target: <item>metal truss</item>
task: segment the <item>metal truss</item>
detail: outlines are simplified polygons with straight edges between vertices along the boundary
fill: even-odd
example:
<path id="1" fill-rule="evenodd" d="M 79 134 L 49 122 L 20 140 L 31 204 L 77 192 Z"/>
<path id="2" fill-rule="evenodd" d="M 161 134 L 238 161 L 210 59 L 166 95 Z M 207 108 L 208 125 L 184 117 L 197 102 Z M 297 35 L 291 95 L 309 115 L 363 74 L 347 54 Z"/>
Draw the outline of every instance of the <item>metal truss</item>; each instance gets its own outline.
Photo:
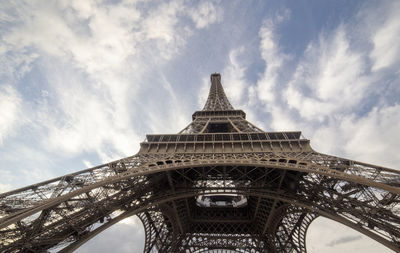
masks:
<path id="1" fill-rule="evenodd" d="M 400 253 L 400 171 L 394 170 L 319 153 L 311 148 L 307 139 L 303 139 L 300 132 L 265 132 L 246 121 L 244 112 L 231 108 L 220 83 L 220 76 L 214 73 L 211 77 L 212 85 L 209 98 L 203 111 L 193 113 L 193 122 L 178 134 L 162 135 L 147 135 L 138 154 L 133 156 L 29 186 L 0 195 L 0 252 L 43 252 L 50 251 L 71 252 L 101 232 L 125 218 L 136 214 L 143 223 L 145 234 L 144 252 L 182 252 L 189 253 L 214 252 L 307 252 L 305 239 L 308 227 L 316 217 L 323 216 L 359 231 L 395 251 Z M 200 195 L 245 195 L 248 204 L 241 207 L 224 206 L 214 207 L 202 207 L 196 202 Z"/>
<path id="2" fill-rule="evenodd" d="M 212 74 L 211 77 L 211 86 L 208 98 L 205 105 L 203 109 L 203 111 L 217 111 L 230 110 L 234 110 L 227 97 L 226 96 L 221 84 L 221 76 L 218 74 Z"/>
<path id="3" fill-rule="evenodd" d="M 367 235 L 398 252 L 400 233 L 400 191 L 392 179 L 400 176 L 398 172 L 378 167 L 373 167 L 351 161 L 339 159 L 317 153 L 303 154 L 303 157 L 316 159 L 307 162 L 284 154 L 248 154 L 215 154 L 211 157 L 184 154 L 160 157 L 156 160 L 148 160 L 151 156 L 136 156 L 72 174 L 1 195 L 1 248 L 10 252 L 18 252 L 21 248 L 28 252 L 67 246 L 67 250 L 74 249 L 107 227 L 126 217 L 143 212 L 139 216 L 145 224 L 147 252 L 166 240 L 166 233 L 175 233 L 182 237 L 184 232 L 186 243 L 178 252 L 186 252 L 182 249 L 200 250 L 205 241 L 221 246 L 218 234 L 213 236 L 212 230 L 222 233 L 228 230 L 240 237 L 244 248 L 263 252 L 273 246 L 280 252 L 305 252 L 305 233 L 309 224 L 314 217 L 321 215 L 337 221 Z M 249 209 L 254 212 L 245 226 L 231 218 L 228 222 L 215 222 L 211 213 L 204 213 L 214 224 L 215 228 L 204 229 L 210 225 L 200 221 L 196 223 L 193 206 L 195 196 L 206 193 L 233 193 L 243 194 L 249 197 Z M 235 237 L 228 237 L 225 245 L 234 245 Z M 189 231 L 197 226 L 199 236 Z M 172 252 L 168 250 L 160 248 L 159 252 Z M 283 218 L 275 215 L 286 213 Z M 204 237 L 208 240 L 202 239 L 203 244 L 197 242 Z M 165 240 L 155 239 L 157 235 Z M 164 214 L 169 210 L 169 218 Z M 157 224 L 152 227 L 146 223 Z M 173 210 L 181 210 L 179 214 Z M 305 225 L 297 225 L 304 221 Z M 321 165 L 321 158 L 325 164 Z M 169 220 L 170 227 L 165 220 Z"/>

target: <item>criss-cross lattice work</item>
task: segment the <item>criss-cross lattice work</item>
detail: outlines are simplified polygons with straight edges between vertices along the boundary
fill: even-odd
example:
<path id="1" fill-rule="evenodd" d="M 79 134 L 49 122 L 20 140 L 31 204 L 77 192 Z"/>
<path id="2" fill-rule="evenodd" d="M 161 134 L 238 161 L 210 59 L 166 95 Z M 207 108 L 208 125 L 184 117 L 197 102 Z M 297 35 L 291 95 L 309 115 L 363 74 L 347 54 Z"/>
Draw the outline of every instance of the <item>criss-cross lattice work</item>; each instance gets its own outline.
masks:
<path id="1" fill-rule="evenodd" d="M 212 74 L 211 77 L 211 86 L 208 98 L 205 105 L 203 109 L 203 111 L 222 111 L 233 110 L 233 108 L 225 94 L 224 90 L 221 84 L 221 78 L 220 74 Z"/>
<path id="2" fill-rule="evenodd" d="M 145 232 L 144 252 L 227 252 L 306 252 L 305 238 L 308 226 L 317 216 L 323 216 L 348 226 L 400 253 L 400 175 L 399 171 L 318 153 L 311 148 L 308 140 L 302 138 L 300 132 L 265 132 L 248 122 L 243 111 L 232 109 L 228 101 L 229 109 L 197 111 L 193 115 L 193 122 L 178 134 L 160 135 L 147 135 L 138 154 L 116 161 L 53 179 L 0 195 L 0 252 L 41 252 L 49 250 L 73 251 L 99 233 L 126 217 L 137 215 L 142 221 Z M 221 90 L 220 76 L 217 83 Z"/>

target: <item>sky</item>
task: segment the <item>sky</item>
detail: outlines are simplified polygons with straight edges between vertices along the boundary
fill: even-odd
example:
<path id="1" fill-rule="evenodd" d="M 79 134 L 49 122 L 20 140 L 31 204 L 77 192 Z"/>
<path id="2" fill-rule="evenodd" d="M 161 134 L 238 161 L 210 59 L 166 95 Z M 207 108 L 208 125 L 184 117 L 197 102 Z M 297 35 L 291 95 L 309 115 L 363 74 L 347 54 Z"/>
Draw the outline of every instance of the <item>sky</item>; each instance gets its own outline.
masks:
<path id="1" fill-rule="evenodd" d="M 246 112 L 248 120 L 266 131 L 300 130 L 317 151 L 378 165 L 399 169 L 400 123 L 400 1 L 343 1 L 339 0 L 313 1 L 215 1 L 207 0 L 203 1 L 79 0 L 11 0 L 0 2 L 0 193 L 135 154 L 147 133 L 177 133 L 189 123 L 193 112 L 202 108 L 207 97 L 210 73 L 221 72 L 223 85 L 232 105 Z M 310 227 L 307 238 L 308 252 L 392 252 L 357 232 L 320 217 Z M 137 218 L 129 218 L 107 230 L 80 248 L 77 252 L 142 252 L 144 237 L 142 226 Z"/>

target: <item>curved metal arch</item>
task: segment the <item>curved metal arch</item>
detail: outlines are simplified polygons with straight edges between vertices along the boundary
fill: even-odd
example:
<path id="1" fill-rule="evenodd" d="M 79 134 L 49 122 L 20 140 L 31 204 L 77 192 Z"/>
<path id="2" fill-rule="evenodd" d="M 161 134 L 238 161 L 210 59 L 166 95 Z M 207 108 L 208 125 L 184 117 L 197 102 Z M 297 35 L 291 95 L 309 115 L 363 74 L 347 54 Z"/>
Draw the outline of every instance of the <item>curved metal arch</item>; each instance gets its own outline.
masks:
<path id="1" fill-rule="evenodd" d="M 358 231 L 365 234 L 375 240 L 379 241 L 385 245 L 389 247 L 388 245 L 384 243 L 385 241 L 380 240 L 381 237 L 375 235 L 374 233 L 366 234 L 365 231 L 369 231 L 364 229 L 364 230 L 357 225 L 353 223 L 344 222 L 344 223 L 339 220 L 335 219 L 333 219 L 340 222 L 348 226 L 353 228 Z M 266 196 L 265 193 L 259 194 L 261 193 L 254 193 L 242 192 L 245 194 L 252 194 L 256 196 Z M 395 245 L 394 247 L 391 247 L 393 249 L 397 249 Z M 329 212 L 328 215 L 322 215 L 328 217 L 329 217 Z M 317 208 L 315 206 L 311 208 L 313 209 Z M 323 209 L 322 209 L 318 211 L 323 211 Z M 270 193 L 268 194 L 272 194 L 272 195 L 274 194 Z M 284 201 L 283 199 L 282 201 Z M 296 204 L 295 202 L 294 204 Z"/>
<path id="2" fill-rule="evenodd" d="M 152 174 L 159 172 L 169 171 L 183 169 L 190 167 L 215 166 L 239 165 L 243 166 L 266 167 L 278 168 L 279 169 L 313 173 L 325 176 L 329 176 L 335 178 L 384 190 L 400 196 L 400 188 L 387 185 L 354 175 L 347 174 L 343 172 L 319 165 L 309 164 L 301 164 L 301 162 L 294 159 L 287 158 L 284 162 L 279 162 L 275 159 L 263 160 L 248 159 L 226 160 L 211 161 L 207 160 L 187 161 L 180 161 L 180 162 L 169 160 L 171 163 L 162 165 L 148 164 L 133 171 L 128 171 L 115 176 L 110 177 L 105 180 L 97 182 L 56 198 L 43 201 L 38 203 L 38 205 L 23 210 L 0 220 L 0 228 L 3 228 L 20 220 L 36 213 L 42 210 L 56 205 L 78 195 L 103 186 L 107 184 L 115 183 L 121 180 Z M 287 163 L 292 160 L 297 162 L 295 163 Z"/>
<path id="3" fill-rule="evenodd" d="M 165 204 L 158 208 L 163 210 L 163 212 L 154 209 L 152 210 L 147 210 L 144 212 L 138 214 L 139 217 L 145 229 L 146 239 L 145 237 L 144 253 L 150 253 L 152 248 L 156 248 L 160 252 L 177 252 L 179 245 L 179 229 L 172 209 Z M 172 229 L 172 233 L 168 233 L 168 226 Z M 163 220 L 160 222 L 160 218 Z M 158 222 L 158 224 L 154 223 Z"/>
<path id="4" fill-rule="evenodd" d="M 155 239 L 153 237 L 153 230 L 149 223 L 147 222 L 147 218 L 144 211 L 141 213 L 137 214 L 137 216 L 140 220 L 142 223 L 144 230 L 145 237 L 144 244 L 144 249 L 152 247 L 151 246 L 151 241 Z"/>
<path id="5" fill-rule="evenodd" d="M 18 197 L 25 192 L 32 194 L 40 187 L 48 186 L 50 190 L 54 187 L 56 183 L 68 182 L 69 179 L 83 174 L 87 177 L 95 177 L 97 172 L 109 174 L 108 179 L 114 178 L 121 179 L 137 175 L 145 175 L 149 173 L 169 170 L 187 166 L 194 166 L 199 163 L 207 163 L 212 164 L 225 162 L 227 165 L 234 162 L 259 166 L 277 166 L 292 170 L 331 176 L 345 180 L 351 181 L 386 190 L 395 194 L 400 194 L 400 188 L 398 187 L 387 185 L 384 180 L 398 180 L 400 176 L 400 171 L 386 168 L 378 167 L 364 163 L 356 162 L 313 152 L 305 156 L 326 157 L 340 161 L 348 161 L 355 165 L 366 166 L 370 169 L 374 170 L 378 173 L 384 172 L 389 174 L 383 176 L 376 182 L 373 180 L 377 180 L 376 175 L 369 175 L 372 172 L 365 173 L 372 178 L 361 176 L 357 176 L 361 168 L 357 169 L 356 173 L 353 174 L 339 170 L 329 169 L 328 167 L 313 163 L 309 161 L 304 161 L 295 157 L 277 155 L 273 157 L 268 153 L 264 153 L 269 158 L 237 159 L 209 159 L 205 160 L 199 159 L 184 161 L 172 158 L 172 163 L 163 163 L 169 161 L 171 156 L 160 158 L 155 158 L 150 161 L 149 158 L 143 158 L 139 155 L 117 160 L 108 164 L 102 165 L 87 169 L 49 180 L 33 185 L 14 190 L 9 192 L 0 194 L 0 200 L 14 196 Z M 60 197 L 67 194 L 63 192 L 47 192 Z M 156 163 L 160 159 L 164 165 L 160 165 Z M 93 180 L 93 184 L 100 181 Z M 36 203 L 33 201 L 31 207 Z M 283 158 L 284 162 L 279 161 Z M 290 161 L 296 161 L 292 164 Z M 116 171 L 119 166 L 121 168 Z M 81 187 L 86 187 L 86 184 Z"/>
<path id="6" fill-rule="evenodd" d="M 306 237 L 307 231 L 310 225 L 318 216 L 317 214 L 306 209 L 295 206 L 291 206 L 288 204 L 279 208 L 276 212 L 280 214 L 280 218 L 278 223 L 272 225 L 271 231 L 275 231 L 276 235 L 275 240 L 276 249 L 277 248 L 282 252 L 289 252 L 294 249 L 297 252 L 307 252 L 306 243 Z M 287 233 L 287 227 L 292 225 L 300 223 L 300 226 L 296 226 L 292 233 L 293 233 L 292 237 L 293 241 L 282 241 L 282 239 L 286 237 L 281 236 L 282 233 Z"/>
<path id="7" fill-rule="evenodd" d="M 314 219 L 319 216 L 322 216 L 340 223 L 361 233 L 395 251 L 399 251 L 399 248 L 392 242 L 366 229 L 355 224 L 343 217 L 322 208 L 317 208 L 313 203 L 309 203 L 278 194 L 267 193 L 263 192 L 256 192 L 238 191 L 239 194 L 248 194 L 254 196 L 275 199 L 297 207 L 307 211 L 315 215 Z M 88 233 L 79 240 L 72 243 L 59 252 L 70 252 L 76 249 L 101 232 L 125 218 L 132 216 L 149 209 L 149 208 L 163 204 L 173 200 L 175 200 L 198 196 L 200 193 L 196 191 L 190 192 L 184 191 L 186 192 L 179 192 L 169 195 L 168 198 L 163 196 L 153 202 L 136 209 L 128 210 L 99 227 Z M 230 188 L 226 190 L 230 193 Z M 312 223 L 310 222 L 307 227 Z M 222 189 L 220 192 L 224 192 Z"/>

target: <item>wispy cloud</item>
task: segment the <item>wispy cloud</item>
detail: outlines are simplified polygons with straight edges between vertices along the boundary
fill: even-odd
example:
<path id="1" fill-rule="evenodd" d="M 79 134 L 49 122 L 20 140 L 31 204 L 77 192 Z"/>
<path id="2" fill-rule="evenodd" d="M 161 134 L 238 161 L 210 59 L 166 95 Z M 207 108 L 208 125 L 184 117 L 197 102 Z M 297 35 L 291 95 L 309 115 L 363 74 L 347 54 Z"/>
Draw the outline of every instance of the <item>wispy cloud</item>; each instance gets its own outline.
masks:
<path id="1" fill-rule="evenodd" d="M 388 10 L 385 16 L 386 17 L 383 24 L 379 28 L 372 36 L 373 49 L 370 53 L 370 56 L 373 62 L 372 70 L 377 71 L 383 68 L 390 67 L 399 62 L 400 54 L 400 46 L 394 41 L 400 41 L 400 21 L 398 18 L 398 14 L 400 10 L 400 3 L 396 1 L 390 5 Z"/>
<path id="2" fill-rule="evenodd" d="M 245 74 L 246 68 L 240 61 L 240 55 L 245 53 L 245 47 L 240 47 L 230 51 L 227 64 L 226 65 L 222 72 L 223 84 L 224 88 L 229 99 L 233 104 L 239 106 L 246 95 L 244 91 L 249 88 L 249 84 L 245 81 Z"/>
<path id="3" fill-rule="evenodd" d="M 344 26 L 339 26 L 334 33 L 327 36 L 321 35 L 318 41 L 310 44 L 304 54 L 304 58 L 300 62 L 292 79 L 289 83 L 286 91 L 284 95 L 289 108 L 297 110 L 301 117 L 307 120 L 315 121 L 316 120 L 321 122 L 331 117 L 335 117 L 352 110 L 358 105 L 366 92 L 370 81 L 364 78 L 365 68 L 365 61 L 360 54 L 350 49 L 349 43 Z"/>
<path id="4" fill-rule="evenodd" d="M 9 85 L 0 86 L 0 146 L 2 145 L 5 138 L 14 132 L 17 125 L 22 123 L 20 119 L 21 117 L 20 112 L 21 114 L 21 99 L 19 94 L 14 88 Z"/>
<path id="5" fill-rule="evenodd" d="M 320 217 L 313 221 L 307 231 L 306 241 L 307 247 L 307 252 L 314 253 L 324 252 L 325 253 L 346 252 L 364 252 L 368 253 L 381 252 L 390 253 L 392 251 L 384 246 L 362 234 L 357 232 L 350 228 L 337 222 L 332 222 L 329 218 Z"/>
<path id="6" fill-rule="evenodd" d="M 361 235 L 357 235 L 359 236 L 352 236 L 342 237 L 338 239 L 336 239 L 328 243 L 327 246 L 332 247 L 336 246 L 340 244 L 343 244 L 348 243 L 353 241 L 362 239 Z"/>
<path id="7" fill-rule="evenodd" d="M 368 18 L 368 13 L 373 12 L 368 5 L 360 10 L 358 16 L 346 22 L 342 22 L 332 31 L 321 31 L 318 38 L 310 42 L 301 57 L 297 60 L 285 54 L 279 44 L 278 32 L 280 23 L 269 19 L 259 30 L 261 55 L 266 63 L 265 71 L 257 83 L 258 99 L 265 105 L 265 109 L 271 116 L 270 127 L 278 130 L 293 129 L 301 129 L 311 141 L 316 150 L 374 163 L 380 163 L 387 166 L 396 166 L 400 161 L 389 151 L 398 149 L 398 144 L 392 138 L 395 126 L 400 125 L 400 117 L 395 111 L 398 106 L 399 101 L 394 99 L 388 100 L 390 96 L 385 90 L 387 86 L 394 91 L 391 84 L 385 83 L 385 79 L 390 78 L 394 83 L 399 79 L 383 69 L 397 66 L 397 54 L 400 47 L 395 43 L 389 41 L 396 33 L 399 22 L 394 16 L 395 10 L 399 8 L 397 3 L 393 3 L 391 8 L 387 6 L 380 11 L 387 12 L 387 18 L 376 21 Z M 350 34 L 358 29 L 364 29 L 363 41 Z M 287 73 L 284 64 L 296 64 L 294 73 Z M 379 53 L 380 49 L 386 53 Z M 381 133 L 378 138 L 376 133 Z M 368 44 L 374 46 L 368 48 Z M 380 21 L 380 25 L 375 24 Z"/>
<path id="8" fill-rule="evenodd" d="M 179 54 L 180 48 L 185 45 L 186 39 L 191 36 L 196 28 L 204 28 L 213 23 L 221 20 L 221 11 L 210 2 L 199 3 L 200 12 L 193 13 L 192 7 L 188 7 L 184 1 L 173 1 L 149 7 L 144 3 L 137 3 L 129 1 L 121 1 L 117 3 L 100 3 L 93 1 L 50 2 L 45 4 L 41 2 L 21 1 L 12 15 L 4 14 L 17 21 L 4 34 L 1 48 L 5 53 L 16 52 L 30 52 L 21 55 L 30 60 L 17 60 L 13 65 L 24 64 L 29 69 L 33 64 L 40 68 L 45 78 L 46 89 L 51 95 L 51 99 L 36 105 L 31 121 L 37 125 L 46 128 L 48 133 L 43 144 L 47 149 L 59 150 L 68 154 L 96 151 L 104 162 L 136 152 L 143 133 L 135 126 L 138 117 L 144 117 L 139 122 L 146 122 L 152 128 L 158 124 L 152 114 L 139 113 L 141 102 L 132 103 L 147 84 L 142 78 L 153 68 L 161 68 L 173 57 Z M 177 117 L 174 121 L 180 126 L 184 125 L 179 102 L 176 98 L 167 108 Z M 157 84 L 172 95 L 171 87 L 165 79 L 161 78 Z M 195 27 L 178 22 L 185 17 L 193 18 Z"/>
<path id="9" fill-rule="evenodd" d="M 216 6 L 209 1 L 202 1 L 199 5 L 189 10 L 189 15 L 195 23 L 196 27 L 199 28 L 205 28 L 209 26 L 210 24 L 221 21 L 223 17 L 223 9 L 218 6 Z"/>
<path id="10" fill-rule="evenodd" d="M 384 166 L 400 169 L 400 159 L 398 155 L 398 152 L 400 137 L 398 133 L 400 122 L 400 105 L 397 104 L 393 106 L 386 106 L 379 108 L 375 107 L 364 117 L 359 118 L 352 116 L 346 117 L 342 122 L 340 126 L 340 134 L 345 137 L 343 141 L 344 152 L 351 157 L 355 157 L 362 161 L 366 161 Z"/>
<path id="11" fill-rule="evenodd" d="M 266 67 L 262 76 L 258 81 L 257 86 L 257 93 L 260 100 L 265 103 L 271 103 L 275 101 L 274 90 L 277 84 L 279 74 L 284 63 L 288 58 L 289 56 L 283 53 L 279 45 L 279 37 L 276 31 L 278 25 L 282 22 L 286 20 L 290 17 L 290 13 L 287 9 L 283 14 L 278 13 L 275 17 L 266 19 L 260 29 L 259 34 L 261 40 L 260 45 L 260 52 L 263 60 L 265 61 Z"/>

